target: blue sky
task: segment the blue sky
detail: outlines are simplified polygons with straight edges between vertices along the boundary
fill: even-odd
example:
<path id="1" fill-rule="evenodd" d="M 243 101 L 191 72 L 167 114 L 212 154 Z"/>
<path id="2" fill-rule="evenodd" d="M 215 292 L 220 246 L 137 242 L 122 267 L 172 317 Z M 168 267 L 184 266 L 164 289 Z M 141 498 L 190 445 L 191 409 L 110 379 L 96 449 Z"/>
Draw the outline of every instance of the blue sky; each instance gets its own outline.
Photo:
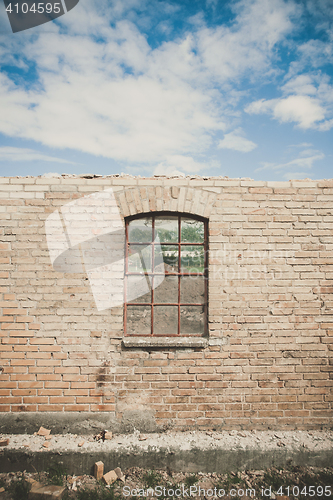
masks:
<path id="1" fill-rule="evenodd" d="M 248 177 L 258 180 L 320 179 L 333 178 L 333 0 L 232 0 L 81 0 L 76 7 L 55 21 L 28 30 L 12 34 L 3 3 L 0 1 L 0 175 L 39 175 L 51 172 L 75 174 L 88 173 L 107 175 L 124 172 L 134 175 L 173 174 Z"/>

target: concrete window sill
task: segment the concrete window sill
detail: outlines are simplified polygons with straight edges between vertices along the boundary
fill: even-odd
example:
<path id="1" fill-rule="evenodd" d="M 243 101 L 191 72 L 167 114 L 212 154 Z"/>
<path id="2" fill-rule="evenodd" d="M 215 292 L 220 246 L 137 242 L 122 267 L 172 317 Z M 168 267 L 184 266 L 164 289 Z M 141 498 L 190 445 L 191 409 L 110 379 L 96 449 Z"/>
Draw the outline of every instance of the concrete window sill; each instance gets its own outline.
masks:
<path id="1" fill-rule="evenodd" d="M 196 337 L 131 337 L 125 337 L 122 341 L 123 347 L 134 348 L 159 347 L 167 348 L 168 347 L 191 348 L 206 348 L 209 344 L 208 338 Z"/>

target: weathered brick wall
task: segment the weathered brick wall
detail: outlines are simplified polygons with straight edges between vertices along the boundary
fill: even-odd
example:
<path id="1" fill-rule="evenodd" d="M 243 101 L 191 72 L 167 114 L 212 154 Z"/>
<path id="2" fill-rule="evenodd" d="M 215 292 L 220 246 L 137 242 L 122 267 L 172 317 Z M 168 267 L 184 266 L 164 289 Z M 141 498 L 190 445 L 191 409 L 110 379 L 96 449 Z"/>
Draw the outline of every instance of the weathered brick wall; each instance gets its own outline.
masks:
<path id="1" fill-rule="evenodd" d="M 0 178 L 1 255 L 0 294 L 0 339 L 1 389 L 0 412 L 11 412 L 105 412 L 110 416 L 115 428 L 131 416 L 140 428 L 140 415 L 150 419 L 151 428 L 175 427 L 208 428 L 312 428 L 329 427 L 332 415 L 333 323 L 333 181 L 260 182 L 219 178 L 142 178 L 112 176 L 92 178 L 64 176 L 56 177 Z M 126 348 L 122 347 L 123 329 L 123 307 L 97 311 L 86 274 L 68 274 L 55 271 L 51 264 L 45 235 L 45 220 L 53 212 L 70 201 L 111 187 L 115 193 L 122 216 L 151 211 L 178 211 L 209 218 L 209 345 L 205 348 Z"/>

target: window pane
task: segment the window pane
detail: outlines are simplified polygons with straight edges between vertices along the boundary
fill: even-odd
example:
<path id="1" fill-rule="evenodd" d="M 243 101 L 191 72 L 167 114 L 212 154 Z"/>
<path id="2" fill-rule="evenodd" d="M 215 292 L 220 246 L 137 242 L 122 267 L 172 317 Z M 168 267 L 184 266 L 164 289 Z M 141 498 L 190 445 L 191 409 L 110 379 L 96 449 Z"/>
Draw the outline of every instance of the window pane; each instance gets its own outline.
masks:
<path id="1" fill-rule="evenodd" d="M 180 334 L 204 334 L 204 306 L 181 306 L 180 317 Z"/>
<path id="2" fill-rule="evenodd" d="M 192 275 L 194 276 L 185 276 L 181 277 L 180 289 L 181 293 L 181 300 L 180 298 L 181 303 L 204 303 L 205 287 L 205 276 Z"/>
<path id="3" fill-rule="evenodd" d="M 152 218 L 144 218 L 142 219 L 138 219 L 130 221 L 128 225 L 128 242 L 137 242 L 148 243 L 152 241 Z"/>
<path id="4" fill-rule="evenodd" d="M 159 335 L 174 335 L 178 333 L 178 306 L 154 306 L 154 321 L 153 319 L 154 327 L 154 334 Z"/>
<path id="5" fill-rule="evenodd" d="M 133 306 L 129 305 L 127 308 L 127 321 L 126 330 L 127 334 L 138 335 L 147 334 L 151 334 L 151 306 Z"/>
<path id="6" fill-rule="evenodd" d="M 155 266 L 154 272 L 161 273 L 167 273 L 178 272 L 178 245 L 159 245 L 155 247 L 155 258 L 154 262 Z"/>
<path id="7" fill-rule="evenodd" d="M 132 302 L 144 303 L 145 302 L 151 303 L 151 296 L 150 285 L 149 280 L 147 283 L 147 275 L 143 276 L 133 275 L 127 277 L 126 284 L 126 299 L 127 303 Z"/>
<path id="8" fill-rule="evenodd" d="M 130 244 L 128 247 L 128 272 L 151 272 L 152 261 L 151 252 L 152 254 L 151 245 L 146 246 L 144 245 L 134 245 Z"/>
<path id="9" fill-rule="evenodd" d="M 204 222 L 198 221 L 191 219 L 181 218 L 181 242 L 198 243 L 204 243 Z"/>
<path id="10" fill-rule="evenodd" d="M 166 276 L 159 286 L 154 289 L 154 303 L 178 303 L 178 276 Z"/>
<path id="11" fill-rule="evenodd" d="M 158 235 L 160 242 L 178 242 L 178 217 L 155 217 L 155 239 L 157 234 Z"/>
<path id="12" fill-rule="evenodd" d="M 181 245 L 181 272 L 201 273 L 204 272 L 204 246 L 199 246 Z"/>

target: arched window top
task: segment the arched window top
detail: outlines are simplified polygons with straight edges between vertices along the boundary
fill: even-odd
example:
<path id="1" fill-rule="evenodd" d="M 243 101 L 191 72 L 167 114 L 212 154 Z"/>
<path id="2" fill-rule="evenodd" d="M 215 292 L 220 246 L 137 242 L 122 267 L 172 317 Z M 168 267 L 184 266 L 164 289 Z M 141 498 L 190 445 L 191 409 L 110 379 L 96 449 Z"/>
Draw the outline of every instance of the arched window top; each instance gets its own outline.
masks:
<path id="1" fill-rule="evenodd" d="M 166 243 L 203 244 L 205 239 L 205 227 L 206 219 L 197 216 L 193 216 L 186 214 L 177 214 L 170 212 L 162 212 L 151 214 L 144 214 L 132 217 L 126 219 L 126 223 L 128 234 L 128 242 L 149 243 L 158 238 L 161 243 Z"/>

